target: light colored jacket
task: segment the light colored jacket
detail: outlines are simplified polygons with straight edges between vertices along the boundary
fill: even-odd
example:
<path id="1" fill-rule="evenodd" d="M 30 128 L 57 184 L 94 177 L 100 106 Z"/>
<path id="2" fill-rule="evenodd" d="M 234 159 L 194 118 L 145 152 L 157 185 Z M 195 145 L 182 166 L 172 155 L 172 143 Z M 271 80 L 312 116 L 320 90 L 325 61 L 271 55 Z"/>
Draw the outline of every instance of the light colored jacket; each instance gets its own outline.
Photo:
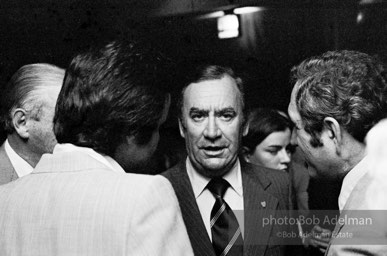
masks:
<path id="1" fill-rule="evenodd" d="M 164 177 L 129 174 L 115 171 L 89 155 L 81 152 L 62 152 L 51 154 L 45 154 L 32 173 L 13 182 L 0 187 L 0 255 L 5 256 L 59 256 L 80 255 L 85 256 L 112 255 L 116 256 L 127 255 L 139 256 L 143 255 L 172 256 L 193 255 L 188 236 L 184 225 L 176 196 L 170 184 Z"/>

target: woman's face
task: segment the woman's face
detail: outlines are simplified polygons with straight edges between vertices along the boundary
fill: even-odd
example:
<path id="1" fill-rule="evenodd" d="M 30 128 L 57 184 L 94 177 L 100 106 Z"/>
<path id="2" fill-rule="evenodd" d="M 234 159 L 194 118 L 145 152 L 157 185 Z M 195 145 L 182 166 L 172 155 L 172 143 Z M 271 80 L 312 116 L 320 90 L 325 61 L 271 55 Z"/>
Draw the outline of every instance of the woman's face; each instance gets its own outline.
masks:
<path id="1" fill-rule="evenodd" d="M 263 166 L 269 168 L 275 169 L 283 171 L 287 171 L 291 159 L 291 155 L 289 149 L 290 142 L 291 136 L 291 132 L 289 128 L 284 131 L 280 131 L 269 134 L 261 143 L 257 145 L 254 151 L 245 155 L 245 160 L 250 163 Z"/>

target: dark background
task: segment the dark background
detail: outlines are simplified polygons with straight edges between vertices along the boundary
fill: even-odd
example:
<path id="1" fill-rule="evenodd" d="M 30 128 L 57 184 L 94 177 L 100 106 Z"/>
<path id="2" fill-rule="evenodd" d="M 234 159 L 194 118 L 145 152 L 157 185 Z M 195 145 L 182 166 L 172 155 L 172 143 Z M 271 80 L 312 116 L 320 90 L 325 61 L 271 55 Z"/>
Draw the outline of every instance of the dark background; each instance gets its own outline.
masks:
<path id="1" fill-rule="evenodd" d="M 385 1 L 229 1 L 178 0 L 108 1 L 67 1 L 38 0 L 33 2 L 14 0 L 0 3 L 0 88 L 4 85 L 18 68 L 28 63 L 47 62 L 65 68 L 74 54 L 96 43 L 103 43 L 135 32 L 156 44 L 177 63 L 177 72 L 182 74 L 199 63 L 212 63 L 230 66 L 244 78 L 248 103 L 253 106 L 271 107 L 286 110 L 291 89 L 289 74 L 291 67 L 308 57 L 330 50 L 345 49 L 359 50 L 385 58 L 387 47 L 387 5 Z M 219 40 L 217 36 L 217 18 L 199 18 L 206 14 L 218 10 L 227 10 L 246 3 L 250 5 L 263 7 L 262 11 L 239 15 L 241 36 L 234 39 Z M 166 125 L 165 135 L 161 144 L 172 148 L 176 142 L 174 137 L 178 137 L 176 121 L 173 108 Z M 180 86 L 178 78 L 172 86 L 175 97 Z"/>
<path id="2" fill-rule="evenodd" d="M 0 77 L 2 86 L 19 67 L 25 64 L 37 62 L 46 62 L 65 67 L 75 53 L 93 44 L 108 41 L 135 31 L 157 44 L 168 55 L 177 62 L 179 71 L 183 73 L 186 69 L 201 63 L 215 63 L 231 66 L 245 78 L 246 82 L 248 101 L 254 106 L 270 106 L 286 110 L 291 87 L 289 83 L 289 72 L 291 68 L 305 58 L 330 50 L 343 49 L 354 49 L 373 54 L 387 52 L 387 4 L 362 5 L 355 1 L 326 1 L 322 5 L 317 1 L 305 4 L 301 1 L 297 4 L 268 4 L 277 1 L 270 1 L 258 6 L 265 7 L 261 11 L 248 14 L 239 15 L 241 31 L 240 38 L 221 40 L 217 38 L 216 18 L 198 19 L 201 14 L 211 12 L 211 5 L 203 8 L 206 12 L 186 7 L 188 12 L 181 14 L 180 7 L 170 10 L 169 6 L 161 6 L 164 1 L 156 1 L 146 9 L 143 4 L 133 4 L 137 1 L 60 1 L 36 0 L 33 4 L 16 0 L 0 7 Z M 173 14 L 160 16 L 163 10 L 155 11 L 156 8 L 166 8 Z M 222 3 L 212 9 L 222 9 Z M 361 12 L 364 19 L 356 20 Z M 207 1 L 197 1 L 202 4 Z M 226 11 L 229 6 L 223 6 Z"/>

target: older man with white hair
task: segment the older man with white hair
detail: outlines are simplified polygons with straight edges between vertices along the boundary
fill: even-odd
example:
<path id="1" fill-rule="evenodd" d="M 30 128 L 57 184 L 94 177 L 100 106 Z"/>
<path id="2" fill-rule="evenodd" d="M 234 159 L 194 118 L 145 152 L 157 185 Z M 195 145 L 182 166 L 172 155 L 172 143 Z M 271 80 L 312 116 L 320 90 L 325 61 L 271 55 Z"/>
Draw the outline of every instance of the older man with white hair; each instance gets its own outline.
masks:
<path id="1" fill-rule="evenodd" d="M 0 148 L 0 185 L 11 181 L 31 173 L 34 168 L 44 153 L 51 153 L 57 142 L 53 130 L 53 120 L 57 98 L 61 89 L 65 73 L 65 70 L 50 64 L 37 63 L 23 66 L 13 75 L 2 94 L 0 120 L 7 134 L 7 138 Z"/>

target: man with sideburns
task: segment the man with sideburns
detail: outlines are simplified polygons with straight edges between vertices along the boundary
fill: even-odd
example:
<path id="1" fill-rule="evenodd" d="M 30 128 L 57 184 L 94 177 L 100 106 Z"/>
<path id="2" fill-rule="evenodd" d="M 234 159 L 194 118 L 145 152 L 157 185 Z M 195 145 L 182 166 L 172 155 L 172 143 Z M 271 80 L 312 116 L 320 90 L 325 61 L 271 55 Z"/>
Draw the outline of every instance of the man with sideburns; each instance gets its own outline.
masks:
<path id="1" fill-rule="evenodd" d="M 387 116 L 387 76 L 385 66 L 375 58 L 360 52 L 342 50 L 344 51 L 331 51 L 305 60 L 292 70 L 295 85 L 292 92 L 288 109 L 289 115 L 295 126 L 292 143 L 297 145 L 304 154 L 306 163 L 310 168 L 310 175 L 319 178 L 329 179 L 333 182 L 343 182 L 338 200 L 341 219 L 348 218 L 359 219 L 365 217 L 378 217 L 379 213 L 384 214 L 384 223 L 387 216 L 386 211 L 378 213 L 374 209 L 383 210 L 376 204 L 372 208 L 368 207 L 373 198 L 364 196 L 373 182 L 370 173 L 371 163 L 366 151 L 365 140 L 366 135 L 374 125 Z M 376 221 L 371 225 L 354 225 L 339 221 L 332 233 L 332 237 L 328 246 L 326 238 L 322 233 L 316 235 L 314 243 L 330 256 L 337 255 L 387 255 L 387 231 L 382 229 L 386 225 L 378 225 Z"/>

